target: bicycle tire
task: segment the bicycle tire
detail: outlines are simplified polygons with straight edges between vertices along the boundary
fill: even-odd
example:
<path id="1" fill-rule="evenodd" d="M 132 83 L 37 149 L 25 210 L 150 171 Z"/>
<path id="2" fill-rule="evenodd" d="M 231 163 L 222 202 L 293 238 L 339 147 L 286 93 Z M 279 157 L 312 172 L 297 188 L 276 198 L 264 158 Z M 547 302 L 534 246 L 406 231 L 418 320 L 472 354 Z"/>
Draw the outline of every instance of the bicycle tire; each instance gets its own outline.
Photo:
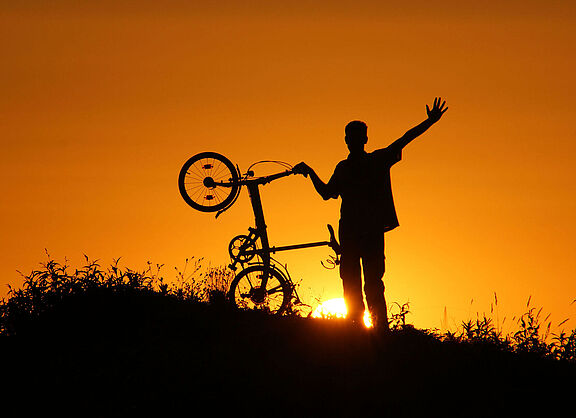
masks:
<path id="1" fill-rule="evenodd" d="M 290 302 L 291 292 L 291 288 L 287 280 L 282 273 L 273 267 L 269 267 L 269 275 L 265 294 L 257 294 L 261 280 L 258 276 L 265 274 L 265 265 L 252 265 L 238 273 L 231 283 L 227 298 L 239 309 L 262 310 L 272 314 L 280 315 L 285 312 Z"/>
<path id="2" fill-rule="evenodd" d="M 238 182 L 239 178 L 238 172 L 232 162 L 222 155 L 214 152 L 203 152 L 193 156 L 185 162 L 180 171 L 178 179 L 178 185 L 180 193 L 185 202 L 193 208 L 199 211 L 206 212 L 214 212 L 224 209 L 234 201 L 240 190 Z M 227 182 L 232 185 L 228 187 L 220 186 L 214 186 L 210 187 L 210 182 Z"/>

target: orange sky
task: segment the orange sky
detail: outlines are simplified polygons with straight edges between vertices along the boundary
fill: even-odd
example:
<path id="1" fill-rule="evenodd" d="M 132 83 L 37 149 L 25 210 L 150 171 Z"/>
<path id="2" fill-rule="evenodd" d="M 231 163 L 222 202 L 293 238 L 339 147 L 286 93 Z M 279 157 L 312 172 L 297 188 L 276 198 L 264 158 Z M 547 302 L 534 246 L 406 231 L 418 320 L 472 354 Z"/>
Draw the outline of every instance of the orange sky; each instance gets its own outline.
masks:
<path id="1" fill-rule="evenodd" d="M 17 269 L 27 273 L 45 259 L 44 247 L 59 261 L 66 257 L 77 267 L 85 254 L 106 264 L 121 256 L 128 267 L 144 268 L 146 261 L 165 264 L 166 277 L 189 256 L 204 257 L 215 265 L 227 263 L 227 241 L 253 224 L 247 193 L 243 192 L 235 206 L 219 218 L 194 211 L 181 200 L 176 184 L 179 167 L 193 154 L 208 150 L 222 153 L 243 169 L 257 160 L 306 161 L 327 181 L 336 163 L 347 156 L 342 132 L 347 121 L 360 118 L 369 124 L 368 151 L 385 146 L 426 117 L 425 105 L 441 94 L 451 108 L 441 121 L 404 150 L 403 161 L 392 169 L 393 187 L 401 226 L 386 236 L 387 272 L 385 278 L 388 301 L 411 302 L 412 320 L 419 327 L 440 327 L 445 306 L 450 326 L 489 308 L 495 291 L 498 296 L 500 318 L 521 313 L 529 296 L 558 322 L 569 316 L 576 327 L 575 243 L 576 131 L 573 120 L 576 110 L 575 7 L 566 2 L 514 1 L 463 7 L 462 2 L 412 2 L 410 6 L 388 6 L 364 0 L 351 9 L 342 1 L 277 2 L 217 2 L 201 6 L 183 1 L 150 2 L 111 1 L 88 7 L 65 1 L 43 2 L 22 1 L 0 6 L 0 123 L 2 146 L 0 220 L 1 232 L 0 295 L 7 291 L 5 284 L 20 285 Z M 271 242 L 278 245 L 326 239 L 326 223 L 338 224 L 339 201 L 323 202 L 306 178 L 290 177 L 263 187 L 262 196 Z M 319 264 L 330 252 L 321 248 L 280 255 L 294 277 L 303 279 L 301 293 L 326 298 L 342 296 L 338 272 L 323 269 Z"/>

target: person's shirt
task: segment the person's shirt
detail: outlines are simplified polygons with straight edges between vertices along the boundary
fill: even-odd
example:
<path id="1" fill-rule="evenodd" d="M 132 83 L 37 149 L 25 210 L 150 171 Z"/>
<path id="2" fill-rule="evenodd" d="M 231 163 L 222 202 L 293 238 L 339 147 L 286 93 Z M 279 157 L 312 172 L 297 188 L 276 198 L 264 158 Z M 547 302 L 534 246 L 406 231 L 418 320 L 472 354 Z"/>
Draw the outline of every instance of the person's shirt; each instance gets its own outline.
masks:
<path id="1" fill-rule="evenodd" d="M 399 224 L 394 204 L 390 176 L 390 168 L 402 158 L 402 149 L 397 147 L 391 146 L 368 153 L 350 154 L 347 159 L 340 162 L 336 167 L 334 172 L 327 185 L 332 198 L 342 197 L 340 227 L 364 229 L 368 228 L 385 232 L 396 228 Z"/>

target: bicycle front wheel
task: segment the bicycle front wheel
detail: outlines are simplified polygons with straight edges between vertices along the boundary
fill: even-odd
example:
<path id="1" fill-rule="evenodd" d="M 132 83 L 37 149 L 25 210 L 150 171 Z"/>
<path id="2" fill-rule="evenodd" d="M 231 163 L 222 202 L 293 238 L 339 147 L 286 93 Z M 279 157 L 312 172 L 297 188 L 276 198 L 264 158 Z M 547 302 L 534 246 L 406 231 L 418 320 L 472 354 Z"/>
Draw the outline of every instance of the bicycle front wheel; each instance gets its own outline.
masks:
<path id="1" fill-rule="evenodd" d="M 195 209 L 204 212 L 214 212 L 225 208 L 233 202 L 239 192 L 240 187 L 238 183 L 238 172 L 230 160 L 220 154 L 213 152 L 204 152 L 191 157 L 183 166 L 179 174 L 178 182 L 179 190 L 185 202 Z"/>
<path id="2" fill-rule="evenodd" d="M 291 292 L 290 286 L 284 276 L 277 270 L 271 267 L 267 268 L 262 265 L 254 265 L 248 267 L 240 272 L 232 281 L 228 295 L 229 300 L 238 308 L 257 310 L 262 310 L 272 314 L 282 314 L 288 306 L 290 300 Z M 267 274 L 267 282 L 264 288 L 262 283 Z"/>

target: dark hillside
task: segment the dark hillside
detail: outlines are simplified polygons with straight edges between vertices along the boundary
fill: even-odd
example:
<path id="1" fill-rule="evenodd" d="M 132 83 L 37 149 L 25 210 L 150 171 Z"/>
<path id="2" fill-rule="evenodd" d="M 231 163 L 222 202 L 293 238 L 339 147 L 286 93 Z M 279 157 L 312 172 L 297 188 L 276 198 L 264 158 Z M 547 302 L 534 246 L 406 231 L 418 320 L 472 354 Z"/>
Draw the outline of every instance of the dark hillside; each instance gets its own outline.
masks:
<path id="1" fill-rule="evenodd" d="M 576 330 L 556 336 L 550 344 L 540 334 L 539 312 L 532 308 L 521 318 L 519 331 L 510 338 L 501 336 L 486 318 L 464 324 L 461 333 L 441 335 L 396 324 L 393 333 L 385 339 L 377 338 L 369 330 L 353 328 L 341 320 L 310 319 L 292 316 L 275 317 L 259 312 L 236 311 L 226 303 L 222 290 L 228 287 L 229 271 L 215 268 L 201 274 L 197 261 L 190 264 L 193 270 L 179 272 L 176 284 L 166 285 L 158 270 L 139 272 L 118 267 L 118 261 L 105 271 L 94 261 L 72 272 L 67 266 L 51 260 L 25 277 L 22 289 L 11 289 L 7 300 L 0 302 L 0 353 L 2 360 L 2 416 L 63 416 L 86 417 L 243 415 L 268 417 L 281 416 L 342 416 L 346 417 L 385 416 L 397 417 L 434 416 L 491 417 L 573 415 L 576 374 Z"/>
<path id="2" fill-rule="evenodd" d="M 327 416 L 446 416 L 483 417 L 552 415 L 558 413 L 572 417 L 576 372 L 574 364 L 498 350 L 494 345 L 441 341 L 432 334 L 409 327 L 396 331 L 386 340 L 376 340 L 368 330 L 351 328 L 341 321 L 268 316 L 264 314 L 234 311 L 224 304 L 185 301 L 148 291 L 114 293 L 100 289 L 68 298 L 22 326 L 16 335 L 0 337 L 3 382 L 10 387 L 3 392 L 2 410 L 11 412 L 8 416 L 69 415 L 80 416 L 223 416 Z"/>

